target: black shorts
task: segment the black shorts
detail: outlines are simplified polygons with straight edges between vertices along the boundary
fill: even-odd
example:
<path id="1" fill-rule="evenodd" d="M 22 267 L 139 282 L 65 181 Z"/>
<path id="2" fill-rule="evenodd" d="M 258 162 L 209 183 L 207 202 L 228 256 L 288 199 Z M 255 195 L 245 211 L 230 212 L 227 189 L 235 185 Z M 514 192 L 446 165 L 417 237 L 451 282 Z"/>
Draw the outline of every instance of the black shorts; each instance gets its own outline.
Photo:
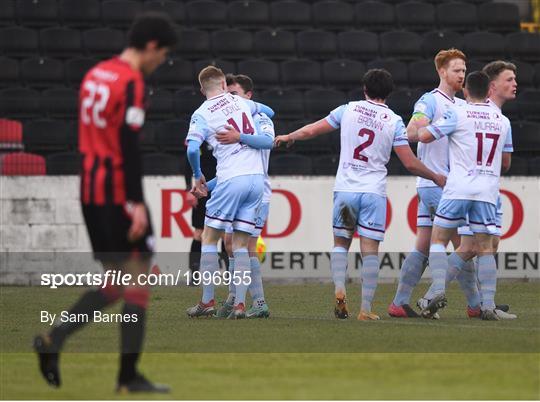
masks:
<path id="1" fill-rule="evenodd" d="M 122 205 L 108 205 L 102 206 L 82 204 L 82 210 L 95 258 L 103 262 L 113 262 L 124 261 L 135 256 L 143 258 L 150 258 L 154 250 L 155 240 L 153 234 L 152 225 L 148 214 L 148 221 L 149 223 L 147 231 L 142 238 L 133 243 L 128 240 L 128 233 L 132 220 L 128 213 Z"/>
<path id="2" fill-rule="evenodd" d="M 202 229 L 204 228 L 204 224 L 206 208 L 206 203 L 208 199 L 208 197 L 198 199 L 198 203 L 196 207 L 192 209 L 192 216 L 191 220 L 192 224 L 192 227 L 198 229 Z"/>

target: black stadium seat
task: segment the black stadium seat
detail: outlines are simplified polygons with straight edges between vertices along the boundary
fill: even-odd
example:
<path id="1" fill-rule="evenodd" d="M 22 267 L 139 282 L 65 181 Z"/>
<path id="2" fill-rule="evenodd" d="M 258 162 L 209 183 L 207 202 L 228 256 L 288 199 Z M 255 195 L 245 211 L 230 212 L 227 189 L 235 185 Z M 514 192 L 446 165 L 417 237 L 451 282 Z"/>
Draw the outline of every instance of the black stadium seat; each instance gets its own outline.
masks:
<path id="1" fill-rule="evenodd" d="M 80 31 L 76 29 L 72 29 L 64 27 L 52 27 L 41 30 L 40 35 L 41 48 L 46 56 L 53 57 L 69 57 L 81 55 L 83 51 Z"/>
<path id="2" fill-rule="evenodd" d="M 513 143 L 515 151 L 526 152 L 540 152 L 540 123 L 529 121 L 522 121 L 518 122 L 512 123 L 512 135 Z"/>
<path id="3" fill-rule="evenodd" d="M 53 154 L 48 156 L 46 160 L 47 168 L 47 175 L 77 175 L 80 173 L 81 165 L 81 157 L 80 153 L 76 152 L 64 152 Z"/>
<path id="4" fill-rule="evenodd" d="M 253 80 L 255 88 L 265 88 L 279 85 L 279 67 L 278 63 L 262 59 L 251 59 L 238 62 L 238 74 L 243 74 L 248 76 Z"/>
<path id="5" fill-rule="evenodd" d="M 540 88 L 540 63 L 536 63 L 534 66 L 535 72 L 535 83 L 536 87 Z"/>
<path id="6" fill-rule="evenodd" d="M 456 32 L 450 31 L 430 31 L 432 32 L 425 33 L 422 38 L 422 46 L 423 56 L 429 59 L 433 59 L 436 54 L 442 49 L 448 49 L 452 48 L 463 49 L 463 39 L 462 35 Z"/>
<path id="7" fill-rule="evenodd" d="M 270 13 L 268 3 L 258 0 L 237 0 L 232 2 L 228 6 L 228 20 L 230 25 L 235 28 L 246 29 L 258 29 L 270 25 Z"/>
<path id="8" fill-rule="evenodd" d="M 281 62 L 281 75 L 283 84 L 289 87 L 304 88 L 310 88 L 321 85 L 321 68 L 320 63 L 311 60 L 303 59 L 296 59 L 292 60 Z"/>
<path id="9" fill-rule="evenodd" d="M 271 22 L 272 26 L 284 29 L 304 29 L 311 26 L 311 8 L 309 4 L 305 2 L 294 0 L 282 0 L 278 1 L 272 1 L 270 5 Z"/>
<path id="10" fill-rule="evenodd" d="M 15 4 L 15 0 L 4 0 L 2 3 L 2 7 L 0 7 L 0 26 L 8 26 L 14 24 L 16 21 Z"/>
<path id="11" fill-rule="evenodd" d="M 205 99 L 201 93 L 199 89 L 192 88 L 190 89 L 179 90 L 174 93 L 174 112 L 175 116 L 187 119 L 190 119 L 194 111 L 203 103 Z"/>
<path id="12" fill-rule="evenodd" d="M 58 6 L 60 18 L 65 25 L 82 28 L 89 28 L 94 27 L 99 24 L 100 14 L 101 14 L 100 7 L 100 0 L 59 0 Z"/>
<path id="13" fill-rule="evenodd" d="M 40 27 L 56 25 L 58 24 L 58 19 L 57 0 L 17 0 L 16 9 L 17 18 L 22 25 L 34 27 Z M 2 2 L 2 7 L 4 7 L 4 2 Z"/>
<path id="14" fill-rule="evenodd" d="M 32 29 L 19 26 L 0 28 L 0 52 L 11 57 L 29 57 L 38 53 L 38 32 Z"/>
<path id="15" fill-rule="evenodd" d="M 41 101 L 41 109 L 46 113 L 48 117 L 55 118 L 69 118 L 74 119 L 77 117 L 78 109 L 78 92 L 72 89 L 64 88 L 51 88 L 42 92 Z"/>
<path id="16" fill-rule="evenodd" d="M 387 100 L 387 104 L 394 112 L 402 117 L 405 122 L 409 120 L 412 114 L 415 102 L 417 101 L 424 92 L 423 90 L 415 90 L 403 89 L 401 90 L 397 90 L 391 93 Z"/>
<path id="17" fill-rule="evenodd" d="M 438 24 L 440 29 L 461 32 L 468 32 L 477 30 L 478 24 L 477 11 L 477 7 L 471 3 L 459 1 L 453 2 L 444 2 L 438 5 L 436 11 Z"/>
<path id="18" fill-rule="evenodd" d="M 347 103 L 347 98 L 344 92 L 336 90 L 326 89 L 315 89 L 313 90 L 309 90 L 304 93 L 304 100 L 306 113 L 309 118 L 314 118 L 319 119 L 326 116 L 337 107 Z"/>
<path id="19" fill-rule="evenodd" d="M 312 163 L 311 158 L 302 155 L 290 154 L 279 154 L 271 157 L 269 165 L 269 175 L 308 175 L 312 174 Z"/>
<path id="20" fill-rule="evenodd" d="M 423 32 L 433 30 L 435 27 L 435 10 L 434 6 L 428 3 L 417 1 L 409 1 L 396 5 L 396 17 L 401 27 L 407 30 L 417 32 Z"/>
<path id="21" fill-rule="evenodd" d="M 415 33 L 406 31 L 391 31 L 380 34 L 381 55 L 386 58 L 391 58 L 389 57 L 397 58 L 401 60 L 412 60 L 420 58 L 422 54 L 421 43 L 421 36 Z"/>
<path id="22" fill-rule="evenodd" d="M 185 163 L 185 159 L 174 155 L 163 153 L 154 153 L 143 155 L 142 162 L 144 175 L 179 175 L 183 173 Z"/>
<path id="23" fill-rule="evenodd" d="M 521 157 L 517 156 L 512 156 L 511 161 L 511 165 L 510 170 L 504 175 L 517 176 L 524 176 L 528 174 L 528 158 Z"/>
<path id="24" fill-rule="evenodd" d="M 333 0 L 322 0 L 314 3 L 312 7 L 313 20 L 316 27 L 322 29 L 329 29 L 342 31 L 353 26 L 354 24 L 354 9 L 352 5 L 343 1 Z"/>
<path id="25" fill-rule="evenodd" d="M 378 35 L 372 32 L 358 31 L 347 31 L 338 33 L 338 44 L 340 53 L 344 57 L 357 60 L 368 61 L 378 57 L 379 51 L 379 39 Z"/>
<path id="26" fill-rule="evenodd" d="M 148 79 L 151 83 L 163 88 L 179 89 L 178 87 L 188 86 L 191 87 L 196 81 L 192 62 L 188 60 L 171 58 L 167 60 L 160 66 L 156 70 Z"/>
<path id="27" fill-rule="evenodd" d="M 125 39 L 124 32 L 118 29 L 102 28 L 95 28 L 83 32 L 83 42 L 86 49 L 90 55 L 102 58 L 109 57 L 120 52 L 123 48 L 125 44 Z"/>
<path id="28" fill-rule="evenodd" d="M 264 30 L 256 33 L 254 37 L 254 48 L 257 53 L 257 56 L 278 60 L 296 56 L 296 45 L 294 33 L 283 30 Z"/>
<path id="29" fill-rule="evenodd" d="M 377 60 L 370 61 L 367 65 L 367 69 L 378 68 L 385 69 L 391 73 L 396 86 L 404 86 L 408 85 L 408 78 L 407 65 L 403 62 L 391 59 L 375 59 Z"/>
<path id="30" fill-rule="evenodd" d="M 157 151 L 157 147 L 155 135 L 156 123 L 151 121 L 146 120 L 144 124 L 143 128 L 141 129 L 139 138 L 140 142 L 139 141 L 140 148 L 143 153 L 153 152 Z"/>
<path id="31" fill-rule="evenodd" d="M 517 69 L 516 74 L 518 86 L 520 88 L 530 88 L 534 87 L 534 79 L 535 71 L 533 65 L 522 61 L 513 60 L 512 62 L 515 64 Z"/>
<path id="32" fill-rule="evenodd" d="M 347 90 L 353 87 L 362 85 L 362 79 L 365 72 L 365 67 L 363 63 L 355 60 L 338 59 L 325 62 L 323 65 L 323 74 L 324 82 L 328 85 L 340 89 L 345 89 Z"/>
<path id="33" fill-rule="evenodd" d="M 26 88 L 16 87 L 0 90 L 0 117 L 5 118 L 30 118 L 39 115 L 40 109 L 40 94 L 38 91 Z"/>
<path id="34" fill-rule="evenodd" d="M 220 68 L 225 74 L 230 73 L 235 74 L 237 70 L 234 62 L 226 60 L 220 59 L 202 59 L 194 62 L 194 67 L 195 75 L 198 76 L 199 72 L 204 68 L 210 65 Z M 197 81 L 195 80 L 193 85 L 197 85 Z"/>
<path id="35" fill-rule="evenodd" d="M 517 4 L 509 2 L 491 2 L 489 3 L 478 5 L 478 14 L 480 26 L 482 29 L 502 33 L 518 31 L 520 30 L 520 23 L 519 8 Z"/>
<path id="36" fill-rule="evenodd" d="M 261 93 L 260 98 L 261 102 L 265 103 L 273 108 L 277 116 L 282 119 L 300 119 L 304 117 L 303 97 L 302 92 L 294 89 L 272 89 Z"/>
<path id="37" fill-rule="evenodd" d="M 292 150 L 295 154 L 310 155 L 327 155 L 333 152 L 333 136 L 339 136 L 339 130 L 335 130 L 330 133 L 314 137 L 308 141 L 298 141 L 294 143 Z M 298 121 L 292 122 L 290 126 L 291 132 L 302 127 L 307 124 L 311 123 L 314 120 L 302 120 Z"/>
<path id="38" fill-rule="evenodd" d="M 339 155 L 335 154 L 327 155 L 312 157 L 313 175 L 323 175 L 334 176 L 336 175 L 339 163 Z"/>
<path id="39" fill-rule="evenodd" d="M 251 32 L 233 29 L 226 29 L 224 30 L 214 31 L 211 35 L 212 51 L 214 56 L 229 59 L 242 59 L 248 57 L 253 50 L 253 38 Z"/>
<path id="40" fill-rule="evenodd" d="M 439 77 L 434 64 L 433 60 L 421 60 L 419 61 L 411 62 L 408 67 L 409 75 L 409 80 L 410 86 L 416 88 L 420 88 L 430 90 L 438 86 L 439 82 Z"/>
<path id="41" fill-rule="evenodd" d="M 464 50 L 468 58 L 473 58 L 488 61 L 504 58 L 504 40 L 502 35 L 491 32 L 472 32 L 474 33 L 469 33 L 464 36 Z"/>
<path id="42" fill-rule="evenodd" d="M 518 94 L 517 100 L 521 116 L 525 119 L 528 120 L 540 121 L 540 90 L 526 89 Z"/>
<path id="43" fill-rule="evenodd" d="M 26 59 L 21 62 L 21 77 L 27 86 L 37 88 L 45 88 L 51 86 L 56 86 L 63 85 L 65 79 L 63 63 L 59 60 L 50 58 L 35 57 L 33 58 Z"/>
<path id="44" fill-rule="evenodd" d="M 224 2 L 211 0 L 198 0 L 187 3 L 186 10 L 189 22 L 192 27 L 200 29 L 218 29 L 222 28 L 226 20 L 227 22 L 227 8 Z"/>
<path id="45" fill-rule="evenodd" d="M 388 30 L 395 29 L 396 20 L 394 7 L 389 4 L 377 1 L 363 1 L 356 4 L 355 5 L 356 27 L 369 31 L 379 32 L 383 32 Z"/>
<path id="46" fill-rule="evenodd" d="M 132 23 L 136 16 L 143 10 L 142 5 L 140 2 L 132 0 L 107 0 L 102 2 L 101 6 L 102 18 L 104 25 L 115 28 L 128 28 Z"/>
<path id="47" fill-rule="evenodd" d="M 513 58 L 531 62 L 540 62 L 540 33 L 535 33 L 517 32 L 506 35 L 506 52 Z"/>
<path id="48" fill-rule="evenodd" d="M 143 7 L 145 11 L 149 11 L 162 12 L 166 14 L 176 23 L 183 24 L 186 20 L 186 12 L 184 3 L 172 0 L 152 0 L 144 2 Z"/>
<path id="49" fill-rule="evenodd" d="M 19 64 L 17 60 L 6 57 L 0 56 L 0 88 L 19 85 Z"/>
<path id="50" fill-rule="evenodd" d="M 65 64 L 65 69 L 66 79 L 69 84 L 73 87 L 78 87 L 80 84 L 84 76 L 88 71 L 91 68 L 97 64 L 99 60 L 92 58 L 81 57 L 67 60 Z"/>
<path id="51" fill-rule="evenodd" d="M 540 176 L 540 156 L 529 159 L 528 173 L 529 175 Z"/>
<path id="52" fill-rule="evenodd" d="M 186 29 L 179 32 L 179 42 L 175 49 L 175 53 L 184 58 L 192 59 L 208 57 L 210 46 L 210 36 L 208 32 L 197 29 Z"/>
<path id="53" fill-rule="evenodd" d="M 68 151 L 69 147 L 68 135 L 70 134 L 69 129 L 69 124 L 62 120 L 39 119 L 29 121 L 24 124 L 23 135 L 23 139 L 26 151 L 44 154 L 45 153 Z"/>
<path id="54" fill-rule="evenodd" d="M 177 155 L 185 153 L 185 148 L 184 141 L 189 128 L 189 121 L 181 120 L 168 120 L 162 122 L 156 126 L 155 133 L 156 145 L 161 152 L 169 152 Z"/>
<path id="55" fill-rule="evenodd" d="M 161 89 L 153 90 L 153 89 L 148 92 L 147 96 L 148 108 L 148 113 L 147 115 L 149 119 L 167 119 L 173 117 L 173 96 L 171 92 L 165 89 Z"/>
<path id="56" fill-rule="evenodd" d="M 307 30 L 298 33 L 296 36 L 298 52 L 299 57 L 321 60 L 324 60 L 334 58 L 337 52 L 337 44 L 336 35 L 330 32 L 319 30 Z"/>

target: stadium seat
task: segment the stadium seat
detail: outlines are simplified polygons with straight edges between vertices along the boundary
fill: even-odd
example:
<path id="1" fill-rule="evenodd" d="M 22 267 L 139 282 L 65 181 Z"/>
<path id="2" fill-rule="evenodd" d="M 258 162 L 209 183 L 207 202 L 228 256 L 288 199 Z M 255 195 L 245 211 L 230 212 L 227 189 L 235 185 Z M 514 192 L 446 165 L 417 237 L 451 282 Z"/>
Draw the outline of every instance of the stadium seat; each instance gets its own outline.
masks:
<path id="1" fill-rule="evenodd" d="M 513 143 L 515 151 L 524 152 L 540 152 L 540 124 L 535 122 L 527 121 L 521 121 L 512 123 L 512 135 Z"/>
<path id="2" fill-rule="evenodd" d="M 16 9 L 17 18 L 20 24 L 33 27 L 40 27 L 56 25 L 58 24 L 57 0 L 17 0 Z"/>
<path id="3" fill-rule="evenodd" d="M 466 65 L 467 73 L 469 73 L 475 71 L 479 71 L 483 69 L 483 68 L 486 64 L 486 62 L 473 59 L 468 59 Z"/>
<path id="4" fill-rule="evenodd" d="M 468 32 L 477 30 L 478 25 L 477 8 L 475 5 L 467 2 L 458 1 L 454 2 L 444 2 L 438 5 L 437 4 L 436 12 L 439 29 L 460 32 Z"/>
<path id="5" fill-rule="evenodd" d="M 278 154 L 270 157 L 269 170 L 269 175 L 308 175 L 312 174 L 312 163 L 311 158 L 302 155 L 290 154 Z"/>
<path id="6" fill-rule="evenodd" d="M 463 49 L 463 39 L 462 35 L 456 32 L 448 31 L 430 31 L 432 32 L 425 33 L 422 38 L 422 45 L 423 57 L 433 60 L 436 54 L 442 49 L 448 49 L 452 48 Z"/>
<path id="7" fill-rule="evenodd" d="M 353 6 L 343 1 L 335 0 L 322 0 L 314 3 L 312 7 L 313 20 L 316 27 L 320 29 L 328 29 L 340 31 L 353 27 L 354 23 L 354 10 Z"/>
<path id="8" fill-rule="evenodd" d="M 157 151 L 156 136 L 155 132 L 157 123 L 147 120 L 144 125 L 140 132 L 139 140 L 139 144 L 140 148 L 143 153 L 155 152 Z"/>
<path id="9" fill-rule="evenodd" d="M 2 56 L 0 56 L 0 88 L 14 86 L 19 84 L 19 64 L 17 60 Z"/>
<path id="10" fill-rule="evenodd" d="M 235 74 L 237 70 L 236 65 L 234 62 L 221 59 L 201 59 L 203 60 L 198 60 L 194 62 L 194 67 L 195 75 L 198 76 L 198 73 L 205 67 L 211 65 L 220 68 L 225 74 L 230 73 Z M 197 80 L 195 80 L 193 85 L 197 85 Z"/>
<path id="11" fill-rule="evenodd" d="M 5 55 L 12 57 L 29 57 L 38 53 L 38 32 L 32 29 L 19 26 L 13 26 L 11 27 L 5 27 L 0 29 L 0 51 Z"/>
<path id="12" fill-rule="evenodd" d="M 520 31 L 520 23 L 519 8 L 517 4 L 506 2 L 489 2 L 478 6 L 478 14 L 480 27 L 485 30 L 502 33 Z"/>
<path id="13" fill-rule="evenodd" d="M 192 88 L 190 89 L 179 90 L 174 93 L 174 112 L 175 116 L 189 120 L 196 109 L 199 108 L 206 98 L 202 95 L 199 89 Z"/>
<path id="14" fill-rule="evenodd" d="M 401 60 L 412 60 L 420 58 L 422 56 L 421 43 L 421 37 L 416 33 L 404 31 L 391 31 L 380 34 L 381 55 L 386 58 L 397 58 Z"/>
<path id="15" fill-rule="evenodd" d="M 100 13 L 100 0 L 59 0 L 59 15 L 64 24 L 68 26 L 82 28 L 90 28 L 99 25 Z"/>
<path id="16" fill-rule="evenodd" d="M 397 156 L 392 152 L 391 157 L 387 165 L 386 166 L 388 175 L 408 175 L 410 174 L 405 168 Z"/>
<path id="17" fill-rule="evenodd" d="M 416 88 L 420 88 L 427 91 L 432 89 L 438 86 L 439 82 L 439 77 L 434 64 L 433 60 L 421 60 L 419 61 L 411 62 L 408 67 L 409 75 L 409 82 L 410 86 Z"/>
<path id="18" fill-rule="evenodd" d="M 338 41 L 339 51 L 342 57 L 349 58 L 355 60 L 368 61 L 378 57 L 379 51 L 379 39 L 378 35 L 372 32 L 356 31 L 346 31 L 338 33 Z"/>
<path id="19" fill-rule="evenodd" d="M 521 116 L 525 119 L 528 120 L 540 121 L 540 90 L 527 89 L 519 93 L 517 100 Z"/>
<path id="20" fill-rule="evenodd" d="M 357 87 L 353 89 L 348 91 L 347 96 L 349 101 L 356 101 L 363 100 L 365 99 L 365 95 L 364 90 L 362 86 L 357 86 Z"/>
<path id="21" fill-rule="evenodd" d="M 396 20 L 394 7 L 389 4 L 376 1 L 363 1 L 356 4 L 355 5 L 356 26 L 368 31 L 381 32 L 387 31 L 395 28 Z"/>
<path id="22" fill-rule="evenodd" d="M 333 132 L 315 137 L 307 141 L 296 141 L 293 146 L 292 151 L 297 154 L 312 156 L 317 155 L 330 155 L 333 151 L 333 144 L 332 137 L 335 136 L 339 137 L 339 130 L 332 131 Z M 310 120 L 296 121 L 291 124 L 291 132 L 313 122 L 311 118 Z"/>
<path id="23" fill-rule="evenodd" d="M 264 30 L 256 33 L 254 37 L 254 48 L 257 53 L 257 56 L 271 59 L 280 60 L 296 56 L 296 45 L 294 33 L 282 30 Z"/>
<path id="24" fill-rule="evenodd" d="M 529 63 L 521 61 L 513 60 L 512 63 L 514 63 L 517 69 L 516 74 L 517 78 L 516 78 L 519 88 L 533 88 L 535 84 L 534 83 L 534 79 L 535 71 L 533 65 Z"/>
<path id="25" fill-rule="evenodd" d="M 540 88 L 540 63 L 536 63 L 534 66 L 535 72 L 535 83 L 536 87 Z"/>
<path id="26" fill-rule="evenodd" d="M 16 20 L 15 15 L 16 17 L 15 8 L 15 0 L 4 0 L 2 3 L 2 7 L 0 7 L 0 27 L 15 24 Z"/>
<path id="27" fill-rule="evenodd" d="M 506 52 L 514 58 L 525 61 L 534 62 L 540 62 L 540 33 L 535 33 L 517 32 L 506 35 Z"/>
<path id="28" fill-rule="evenodd" d="M 394 91 L 390 94 L 387 100 L 387 104 L 394 112 L 402 117 L 405 122 L 409 120 L 412 114 L 415 102 L 419 99 L 424 92 L 423 90 L 416 90 L 403 89 Z"/>
<path id="29" fill-rule="evenodd" d="M 179 42 L 175 49 L 175 53 L 184 58 L 191 59 L 203 58 L 208 57 L 210 46 L 210 36 L 206 31 L 195 29 L 186 29 L 179 32 Z"/>
<path id="30" fill-rule="evenodd" d="M 308 118 L 320 119 L 326 116 L 337 107 L 347 103 L 347 97 L 342 91 L 327 89 L 315 89 L 313 90 L 309 90 L 305 92 L 304 97 L 305 108 Z"/>
<path id="31" fill-rule="evenodd" d="M 319 156 L 312 158 L 313 172 L 314 175 L 323 175 L 334 176 L 336 175 L 339 163 L 339 155 L 322 155 L 324 156 Z"/>
<path id="32" fill-rule="evenodd" d="M 303 97 L 300 91 L 292 89 L 271 89 L 262 93 L 260 97 L 261 101 L 262 102 L 272 107 L 277 115 L 280 119 L 300 119 L 304 117 L 304 110 Z"/>
<path id="33" fill-rule="evenodd" d="M 173 117 L 174 104 L 173 101 L 173 96 L 171 92 L 167 90 L 163 89 L 149 89 L 147 96 L 148 108 L 148 112 L 147 117 L 150 119 L 169 119 Z"/>
<path id="34" fill-rule="evenodd" d="M 298 53 L 299 57 L 301 57 L 319 60 L 325 60 L 335 58 L 337 51 L 337 46 L 336 35 L 330 32 L 318 30 L 307 30 L 298 33 L 296 36 Z"/>
<path id="35" fill-rule="evenodd" d="M 270 25 L 270 13 L 268 4 L 266 2 L 257 0 L 237 0 L 229 3 L 227 10 L 229 24 L 234 28 L 245 29 L 259 29 L 262 27 Z"/>
<path id="36" fill-rule="evenodd" d="M 505 176 L 526 176 L 528 173 L 528 158 L 521 157 L 517 156 L 512 156 L 511 162 L 511 166 L 508 172 L 505 173 Z"/>
<path id="37" fill-rule="evenodd" d="M 62 152 L 49 155 L 46 159 L 47 169 L 47 175 L 79 175 L 81 168 L 82 162 L 80 153 L 76 152 Z"/>
<path id="38" fill-rule="evenodd" d="M 272 26 L 284 29 L 292 29 L 294 30 L 305 29 L 311 26 L 311 8 L 309 4 L 305 2 L 294 0 L 281 0 L 279 1 L 271 2 L 270 6 L 271 22 Z"/>
<path id="39" fill-rule="evenodd" d="M 221 29 L 227 19 L 227 8 L 224 2 L 211 0 L 198 0 L 187 3 L 186 8 L 188 19 L 191 26 L 200 29 Z"/>
<path id="40" fill-rule="evenodd" d="M 35 90 L 17 87 L 0 90 L 0 116 L 10 118 L 30 118 L 39 115 L 40 111 L 40 94 Z"/>
<path id="41" fill-rule="evenodd" d="M 475 58 L 481 60 L 489 61 L 504 58 L 504 39 L 502 35 L 491 32 L 473 32 L 465 35 L 464 38 L 464 51 L 468 58 Z"/>
<path id="42" fill-rule="evenodd" d="M 83 43 L 88 53 L 94 56 L 102 58 L 109 57 L 120 52 L 125 44 L 125 39 L 124 32 L 118 29 L 102 28 L 95 28 L 83 32 Z"/>
<path id="43" fill-rule="evenodd" d="M 321 68 L 320 63 L 311 60 L 303 59 L 294 59 L 287 61 L 281 62 L 281 75 L 283 84 L 289 87 L 302 88 L 310 89 L 314 86 L 321 86 Z"/>
<path id="44" fill-rule="evenodd" d="M 143 7 L 145 11 L 150 11 L 161 12 L 166 14 L 176 23 L 183 24 L 186 20 L 186 12 L 184 3 L 172 0 L 152 0 L 144 2 Z"/>
<path id="45" fill-rule="evenodd" d="M 78 92 L 72 89 L 64 88 L 52 88 L 43 91 L 41 98 L 41 110 L 45 111 L 48 117 L 55 118 L 76 118 L 78 111 Z"/>
<path id="46" fill-rule="evenodd" d="M 46 166 L 44 157 L 29 153 L 19 152 L 5 154 L 0 156 L 0 174 L 8 176 L 19 175 L 46 175 Z"/>
<path id="47" fill-rule="evenodd" d="M 94 66 L 98 63 L 97 59 L 82 57 L 77 58 L 66 60 L 65 66 L 65 70 L 67 82 L 74 88 L 78 88 L 84 76 L 88 70 Z"/>
<path id="48" fill-rule="evenodd" d="M 142 5 L 140 2 L 132 0 L 107 0 L 102 2 L 101 6 L 102 18 L 104 25 L 115 28 L 128 28 L 132 23 L 135 18 L 143 9 Z"/>
<path id="49" fill-rule="evenodd" d="M 540 156 L 538 156 L 531 159 L 529 159 L 528 172 L 529 175 L 538 176 L 540 176 Z"/>
<path id="50" fill-rule="evenodd" d="M 251 60 L 239 61 L 237 70 L 239 74 L 243 74 L 248 76 L 253 80 L 255 88 L 266 88 L 279 85 L 279 65 L 275 62 L 262 59 L 249 59 Z"/>
<path id="51" fill-rule="evenodd" d="M 25 148 L 27 151 L 42 154 L 56 152 L 67 151 L 69 147 L 68 134 L 69 136 L 69 124 L 62 120 L 37 119 L 29 121 L 24 124 L 23 137 Z"/>
<path id="52" fill-rule="evenodd" d="M 59 60 L 50 58 L 35 57 L 33 58 L 26 59 L 21 62 L 21 76 L 22 80 L 27 86 L 37 88 L 46 88 L 50 86 L 56 86 L 63 85 L 65 80 L 63 63 Z"/>
<path id="53" fill-rule="evenodd" d="M 510 100 L 512 101 L 507 101 L 503 106 L 502 110 L 504 115 L 510 119 L 512 121 L 516 120 L 520 118 L 520 108 L 518 103 L 517 100 Z"/>
<path id="54" fill-rule="evenodd" d="M 417 1 L 410 1 L 396 5 L 396 14 L 397 20 L 401 27 L 409 31 L 420 32 L 424 32 L 432 30 L 435 28 L 435 10 L 434 6 L 428 3 Z"/>
<path id="55" fill-rule="evenodd" d="M 186 149 L 184 143 L 189 127 L 189 121 L 181 120 L 168 120 L 162 122 L 155 127 L 155 134 L 156 144 L 159 151 L 174 153 L 175 155 L 184 154 Z"/>
<path id="56" fill-rule="evenodd" d="M 179 175 L 183 173 L 185 163 L 185 159 L 174 155 L 163 153 L 153 153 L 149 154 L 143 155 L 142 162 L 144 175 L 154 175 L 158 176 L 167 175 Z"/>
<path id="57" fill-rule="evenodd" d="M 16 120 L 0 119 L 0 152 L 19 150 L 23 150 L 22 122 Z"/>
<path id="58" fill-rule="evenodd" d="M 380 68 L 385 69 L 391 73 L 396 86 L 408 86 L 408 78 L 407 65 L 403 62 L 391 59 L 375 59 L 377 60 L 370 61 L 367 65 L 367 69 Z"/>
<path id="59" fill-rule="evenodd" d="M 249 56 L 253 50 L 253 38 L 251 32 L 234 29 L 226 29 L 212 32 L 211 34 L 212 52 L 217 58 L 222 57 L 228 59 L 243 59 L 249 57 Z"/>
<path id="60" fill-rule="evenodd" d="M 82 45 L 81 35 L 79 30 L 62 27 L 52 27 L 41 30 L 40 35 L 40 39 L 41 47 L 45 55 L 49 57 L 71 57 L 80 55 L 83 52 Z"/>
<path id="61" fill-rule="evenodd" d="M 156 70 L 148 79 L 148 81 L 162 88 L 178 89 L 178 87 L 183 87 L 188 86 L 190 87 L 196 83 L 196 77 L 194 71 L 192 62 L 188 60 L 175 58 L 167 59 L 161 66 L 159 66 Z"/>
<path id="62" fill-rule="evenodd" d="M 362 79 L 365 72 L 365 67 L 363 63 L 356 60 L 338 59 L 325 62 L 323 65 L 323 78 L 325 83 L 329 86 L 341 89 L 348 90 L 354 87 L 360 87 L 362 84 Z"/>

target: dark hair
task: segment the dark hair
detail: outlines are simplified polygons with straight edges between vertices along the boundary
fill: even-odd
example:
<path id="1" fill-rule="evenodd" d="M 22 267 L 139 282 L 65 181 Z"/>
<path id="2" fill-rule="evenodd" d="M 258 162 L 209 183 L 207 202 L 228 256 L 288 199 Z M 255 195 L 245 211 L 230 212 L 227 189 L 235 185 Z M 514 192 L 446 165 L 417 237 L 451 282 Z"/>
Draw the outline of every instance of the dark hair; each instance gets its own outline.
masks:
<path id="1" fill-rule="evenodd" d="M 236 84 L 240 85 L 244 91 L 245 92 L 253 91 L 254 87 L 253 81 L 252 80 L 249 76 L 241 74 L 236 75 L 230 74 L 226 74 L 227 85 L 231 85 Z"/>
<path id="2" fill-rule="evenodd" d="M 495 80 L 503 71 L 508 70 L 512 71 L 516 74 L 516 65 L 510 62 L 502 61 L 503 60 L 498 60 L 489 63 L 483 67 L 482 71 L 488 75 L 490 81 Z"/>
<path id="3" fill-rule="evenodd" d="M 487 98 L 488 93 L 489 89 L 489 83 L 490 81 L 488 75 L 482 71 L 475 71 L 468 74 L 465 81 L 465 87 L 469 93 L 470 96 L 476 99 L 483 99 Z"/>
<path id="4" fill-rule="evenodd" d="M 138 16 L 133 23 L 127 35 L 128 41 L 128 46 L 141 50 L 145 48 L 148 42 L 155 40 L 157 43 L 158 48 L 168 47 L 171 48 L 176 44 L 178 39 L 174 25 L 167 15 L 159 12 L 145 12 Z"/>
<path id="5" fill-rule="evenodd" d="M 363 79 L 364 90 L 368 97 L 372 99 L 386 99 L 390 93 L 394 90 L 394 85 L 392 76 L 387 70 L 383 69 L 370 69 L 364 74 Z"/>

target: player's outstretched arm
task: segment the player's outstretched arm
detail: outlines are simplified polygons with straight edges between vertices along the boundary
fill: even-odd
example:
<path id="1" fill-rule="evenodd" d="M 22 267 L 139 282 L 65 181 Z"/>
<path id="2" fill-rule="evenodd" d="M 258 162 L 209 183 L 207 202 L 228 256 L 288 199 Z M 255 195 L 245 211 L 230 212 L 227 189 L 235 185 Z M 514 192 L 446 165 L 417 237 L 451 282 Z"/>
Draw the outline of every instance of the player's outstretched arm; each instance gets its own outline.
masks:
<path id="1" fill-rule="evenodd" d="M 437 174 L 432 171 L 423 164 L 414 154 L 412 150 L 409 145 L 403 145 L 399 146 L 395 146 L 394 150 L 400 160 L 408 171 L 417 176 L 419 176 L 429 180 L 431 180 L 441 187 L 444 187 L 446 183 L 446 177 L 443 175 Z"/>
<path id="2" fill-rule="evenodd" d="M 221 144 L 225 145 L 232 144 L 240 142 L 249 146 L 256 149 L 271 149 L 273 146 L 273 136 L 262 133 L 258 135 L 242 134 L 237 131 L 234 127 L 230 126 L 225 126 L 220 132 L 216 133 L 215 137 L 217 141 Z"/>
<path id="3" fill-rule="evenodd" d="M 407 127 L 407 136 L 409 142 L 420 142 L 418 134 L 419 129 L 427 126 L 430 122 L 429 118 L 425 115 L 421 113 L 414 113 Z"/>
<path id="4" fill-rule="evenodd" d="M 318 121 L 307 125 L 293 132 L 286 135 L 281 135 L 276 137 L 274 141 L 276 148 L 282 144 L 287 144 L 287 147 L 290 147 L 297 140 L 308 140 L 320 135 L 327 134 L 335 130 L 335 128 L 331 125 L 330 125 L 326 119 L 322 119 Z"/>

